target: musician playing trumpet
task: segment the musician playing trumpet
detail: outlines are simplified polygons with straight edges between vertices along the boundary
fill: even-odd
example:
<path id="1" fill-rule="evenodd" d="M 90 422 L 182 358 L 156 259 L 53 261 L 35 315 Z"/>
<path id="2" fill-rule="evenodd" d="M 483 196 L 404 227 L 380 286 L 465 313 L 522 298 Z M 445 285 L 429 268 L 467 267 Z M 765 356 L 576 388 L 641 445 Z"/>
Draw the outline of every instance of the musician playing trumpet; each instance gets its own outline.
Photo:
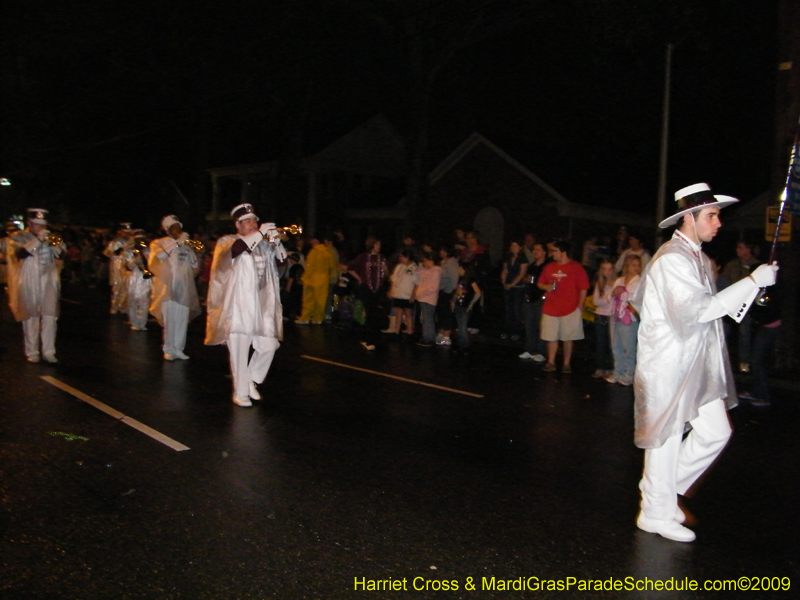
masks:
<path id="1" fill-rule="evenodd" d="M 195 278 L 200 266 L 197 251 L 190 241 L 189 236 L 182 228 L 182 224 L 175 215 L 167 215 L 162 219 L 161 226 L 167 235 L 151 242 L 148 268 L 153 273 L 150 312 L 163 328 L 163 358 L 168 361 L 190 359 L 184 352 L 188 323 L 202 312 L 196 288 Z"/>
<path id="2" fill-rule="evenodd" d="M 46 362 L 57 363 L 55 341 L 59 311 L 61 258 L 66 250 L 62 239 L 47 229 L 47 209 L 27 209 L 26 229 L 12 234 L 8 243 L 9 274 L 8 279 L 9 303 L 15 319 L 23 323 L 25 353 L 29 362 L 39 362 L 42 356 Z"/>
<path id="3" fill-rule="evenodd" d="M 207 306 L 208 312 L 205 344 L 210 345 L 227 344 L 233 381 L 233 403 L 245 407 L 253 406 L 251 401 L 262 399 L 257 387 L 265 379 L 283 334 L 282 307 L 280 302 L 277 261 L 285 261 L 286 254 L 280 240 L 281 233 L 273 223 L 258 224 L 259 220 L 251 204 L 240 204 L 231 211 L 237 234 L 224 236 L 217 241 L 212 265 Z M 255 351 L 248 360 L 251 345 Z"/>
<path id="4" fill-rule="evenodd" d="M 106 247 L 103 251 L 104 255 L 109 258 L 109 265 L 108 269 L 111 291 L 110 314 L 125 313 L 127 306 L 127 295 L 128 273 L 125 267 L 125 259 L 123 255 L 132 249 L 132 240 L 133 230 L 130 222 L 121 223 L 115 237 Z"/>
<path id="5" fill-rule="evenodd" d="M 127 309 L 132 331 L 142 331 L 146 330 L 152 285 L 152 274 L 147 267 L 150 250 L 146 242 L 144 229 L 136 229 L 133 233 L 133 246 L 125 250 L 124 257 L 128 281 L 127 287 L 128 293 L 128 304 Z"/>

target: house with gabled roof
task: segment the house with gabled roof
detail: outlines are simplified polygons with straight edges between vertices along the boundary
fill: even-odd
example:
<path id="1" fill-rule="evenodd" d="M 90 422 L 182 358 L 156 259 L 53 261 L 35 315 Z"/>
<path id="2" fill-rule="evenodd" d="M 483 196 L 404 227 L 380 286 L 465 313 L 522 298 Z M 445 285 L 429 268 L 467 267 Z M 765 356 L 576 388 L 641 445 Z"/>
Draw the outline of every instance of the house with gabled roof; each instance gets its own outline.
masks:
<path id="1" fill-rule="evenodd" d="M 430 188 L 427 201 L 421 209 L 420 222 L 424 224 L 424 235 L 436 235 L 437 231 L 451 234 L 455 226 L 470 227 L 479 232 L 483 243 L 489 247 L 493 261 L 499 261 L 510 239 L 532 232 L 540 239 L 555 237 L 581 242 L 589 236 L 612 232 L 619 225 L 648 229 L 653 228 L 653 218 L 629 211 L 593 206 L 571 202 L 524 165 L 479 133 L 474 132 L 431 171 L 429 179 Z"/>
<path id="2" fill-rule="evenodd" d="M 279 160 L 209 169 L 212 186 L 212 221 L 226 218 L 231 205 L 240 202 L 251 202 L 265 217 L 279 221 L 284 225 L 297 221 L 309 232 L 325 227 L 334 222 L 340 225 L 346 210 L 362 206 L 388 194 L 393 195 L 393 203 L 402 196 L 403 180 L 406 168 L 404 140 L 383 115 L 377 115 L 297 162 L 293 167 L 302 176 L 303 184 L 294 198 L 281 198 L 278 181 L 284 163 Z"/>

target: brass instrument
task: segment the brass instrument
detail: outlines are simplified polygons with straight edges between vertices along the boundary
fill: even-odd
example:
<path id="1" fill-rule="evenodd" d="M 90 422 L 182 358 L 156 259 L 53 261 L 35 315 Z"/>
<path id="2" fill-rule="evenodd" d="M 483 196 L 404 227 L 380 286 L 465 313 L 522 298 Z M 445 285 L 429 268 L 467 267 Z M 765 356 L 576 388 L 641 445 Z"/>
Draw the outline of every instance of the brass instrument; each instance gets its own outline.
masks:
<path id="1" fill-rule="evenodd" d="M 204 252 L 205 248 L 204 243 L 199 240 L 195 240 L 190 238 L 183 243 L 191 248 L 196 252 L 200 253 Z"/>
<path id="2" fill-rule="evenodd" d="M 302 226 L 294 224 L 289 226 L 276 228 L 276 230 L 284 234 L 289 234 L 293 235 L 302 234 L 303 230 Z"/>
<path id="3" fill-rule="evenodd" d="M 47 244 L 51 246 L 55 247 L 63 245 L 63 239 L 58 233 L 52 232 L 48 232 L 45 237 L 43 241 Z"/>
<path id="4" fill-rule="evenodd" d="M 152 272 L 148 270 L 145 261 L 143 251 L 147 247 L 147 243 L 143 240 L 138 240 L 134 246 L 133 253 L 133 260 L 142 273 L 143 280 L 149 279 L 154 276 Z"/>

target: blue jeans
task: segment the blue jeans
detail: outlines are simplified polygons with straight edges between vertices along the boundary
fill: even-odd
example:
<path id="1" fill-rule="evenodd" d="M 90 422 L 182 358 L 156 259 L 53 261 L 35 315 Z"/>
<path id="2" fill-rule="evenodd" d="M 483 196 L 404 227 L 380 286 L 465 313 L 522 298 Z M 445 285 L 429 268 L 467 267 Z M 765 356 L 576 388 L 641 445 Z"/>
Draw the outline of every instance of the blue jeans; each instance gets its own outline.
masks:
<path id="1" fill-rule="evenodd" d="M 614 359 L 614 375 L 617 379 L 630 380 L 632 381 L 636 364 L 637 336 L 638 336 L 639 321 L 634 321 L 628 326 L 619 321 L 616 321 L 613 326 L 614 331 L 612 348 Z"/>
<path id="2" fill-rule="evenodd" d="M 436 335 L 436 326 L 435 317 L 436 307 L 435 305 L 423 302 L 418 302 L 417 304 L 420 312 L 422 323 L 422 335 L 421 340 L 422 342 L 431 344 L 435 343 Z"/>
<path id="3" fill-rule="evenodd" d="M 470 344 L 467 330 L 471 313 L 470 311 L 467 311 L 466 307 L 456 305 L 454 311 L 457 326 L 458 342 L 459 347 L 464 348 L 468 348 Z"/>
<path id="4" fill-rule="evenodd" d="M 605 371 L 610 371 L 614 369 L 614 363 L 611 351 L 611 345 L 609 323 L 609 318 L 597 315 L 593 325 L 596 341 L 596 368 Z"/>
<path id="5" fill-rule="evenodd" d="M 752 355 L 751 371 L 753 383 L 752 394 L 755 398 L 763 400 L 770 400 L 770 396 L 768 383 L 769 361 L 772 349 L 780 329 L 780 327 L 769 328 L 761 326 L 755 326 L 754 338 L 754 342 L 752 350 Z"/>
<path id="6" fill-rule="evenodd" d="M 747 313 L 738 326 L 738 359 L 740 363 L 751 363 L 751 356 L 752 334 L 755 327 L 752 317 Z"/>
<path id="7" fill-rule="evenodd" d="M 522 333 L 524 293 L 524 288 L 512 288 L 504 291 L 505 323 L 505 332 L 511 334 L 517 334 Z"/>
<path id="8" fill-rule="evenodd" d="M 546 342 L 540 338 L 540 328 L 543 305 L 543 300 L 535 302 L 524 302 L 523 309 L 525 328 L 525 339 L 524 350 L 533 355 L 537 354 L 546 355 Z"/>

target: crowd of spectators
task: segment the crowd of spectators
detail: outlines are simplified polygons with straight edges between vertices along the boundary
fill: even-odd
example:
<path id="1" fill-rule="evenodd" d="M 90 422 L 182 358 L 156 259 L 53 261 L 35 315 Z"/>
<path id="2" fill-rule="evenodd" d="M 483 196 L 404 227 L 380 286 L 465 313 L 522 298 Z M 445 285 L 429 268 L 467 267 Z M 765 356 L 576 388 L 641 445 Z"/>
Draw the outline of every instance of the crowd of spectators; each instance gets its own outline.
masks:
<path id="1" fill-rule="evenodd" d="M 635 368 L 638 316 L 630 301 L 652 256 L 642 236 L 621 226 L 614 236 L 590 236 L 575 253 L 569 243 L 556 239 L 543 240 L 532 233 L 511 240 L 499 263 L 493 265 L 479 232 L 457 227 L 447 242 L 418 241 L 409 234 L 388 254 L 382 241 L 372 236 L 366 240 L 363 252 L 356 252 L 340 229 L 323 234 L 290 235 L 284 241 L 289 258 L 279 268 L 284 318 L 300 325 L 331 324 L 357 332 L 365 349 L 372 350 L 381 343 L 395 341 L 414 342 L 423 347 L 442 346 L 463 354 L 470 350 L 470 341 L 487 321 L 488 307 L 502 324 L 492 335 L 522 345 L 521 359 L 542 363 L 546 371 L 555 369 L 556 353 L 562 355 L 562 369 L 569 373 L 573 342 L 583 339 L 583 325 L 590 334 L 595 377 L 630 386 Z M 109 260 L 103 251 L 114 238 L 115 231 L 65 225 L 59 232 L 67 248 L 63 261 L 62 284 L 92 288 L 109 282 Z M 728 322 L 727 335 L 735 338 L 740 371 L 747 372 L 753 363 L 760 377 L 757 394 L 764 396 L 765 351 L 772 347 L 780 321 L 769 311 L 754 311 L 738 328 Z M 736 258 L 718 269 L 717 287 L 721 289 L 747 275 L 758 263 L 756 247 L 741 241 L 736 248 Z M 205 303 L 216 236 L 200 232 L 191 236 L 204 244 L 196 282 L 201 302 Z M 567 298 L 557 284 L 569 273 L 583 282 L 584 275 L 591 284 L 579 283 L 565 305 L 556 307 L 559 298 Z M 578 322 L 563 322 L 576 308 L 583 319 Z"/>

